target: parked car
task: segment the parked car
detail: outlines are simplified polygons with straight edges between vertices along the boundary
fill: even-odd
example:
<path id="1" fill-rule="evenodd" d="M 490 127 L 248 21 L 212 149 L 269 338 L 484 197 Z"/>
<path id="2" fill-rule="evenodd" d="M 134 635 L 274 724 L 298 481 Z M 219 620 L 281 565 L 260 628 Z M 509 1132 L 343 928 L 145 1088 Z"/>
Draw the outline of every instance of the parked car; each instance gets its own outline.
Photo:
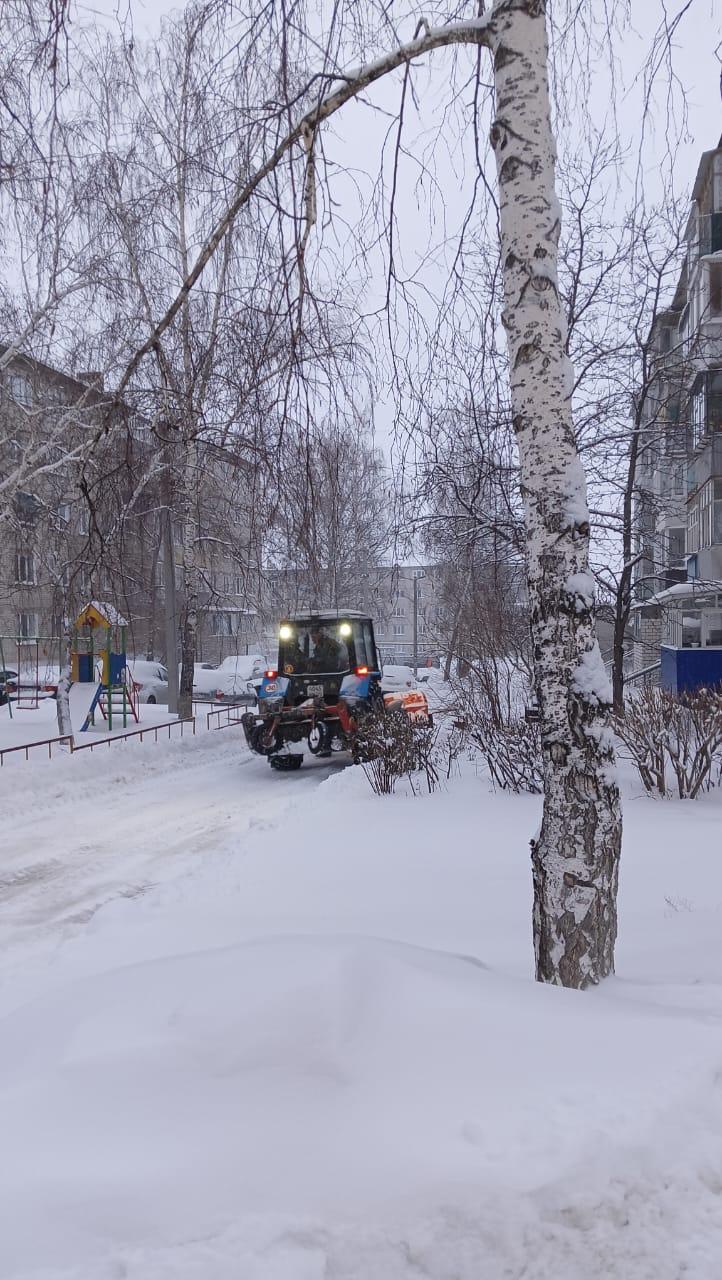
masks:
<path id="1" fill-rule="evenodd" d="M 151 704 L 168 704 L 168 673 L 166 667 L 162 664 L 154 661 L 142 660 L 128 661 L 128 669 L 134 684 L 138 687 L 139 701 Z"/>
<path id="2" fill-rule="evenodd" d="M 15 669 L 0 669 L 0 706 L 4 705 L 11 700 L 16 701 L 18 697 L 35 699 L 56 698 L 59 675 L 57 668 L 45 668 L 41 666 L 37 681 L 34 672 L 30 675 L 26 673 L 19 674 Z M 18 695 L 18 684 L 21 688 Z"/>
<path id="3" fill-rule="evenodd" d="M 269 666 L 267 656 L 258 653 L 246 655 L 233 655 L 224 659 L 217 670 L 218 679 L 217 696 L 238 702 L 255 702 L 258 689 Z"/>
<path id="4" fill-rule="evenodd" d="M 0 706 L 7 704 L 11 696 L 15 696 L 18 674 L 17 670 L 7 669 L 0 669 Z"/>
<path id="5" fill-rule="evenodd" d="M 386 693 L 404 692 L 417 686 L 412 667 L 406 665 L 386 664 L 383 668 L 381 684 L 382 691 Z"/>
<path id="6" fill-rule="evenodd" d="M 198 672 L 201 672 L 215 670 L 212 663 L 207 662 L 194 663 L 194 683 Z M 180 680 L 182 672 L 182 662 L 178 662 L 178 675 Z"/>
<path id="7" fill-rule="evenodd" d="M 231 655 L 222 662 L 219 667 L 210 669 L 196 668 L 194 675 L 194 695 L 202 699 L 231 701 L 245 703 L 255 702 L 257 690 L 269 665 L 266 657 L 260 653 L 249 655 Z"/>

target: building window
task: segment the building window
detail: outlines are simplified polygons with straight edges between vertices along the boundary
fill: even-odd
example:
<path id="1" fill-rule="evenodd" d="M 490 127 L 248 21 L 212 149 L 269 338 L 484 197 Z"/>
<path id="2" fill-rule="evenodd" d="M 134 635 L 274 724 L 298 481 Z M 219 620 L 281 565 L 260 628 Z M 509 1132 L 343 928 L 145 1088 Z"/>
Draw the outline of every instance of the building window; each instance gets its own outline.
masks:
<path id="1" fill-rule="evenodd" d="M 665 354 L 670 351 L 672 343 L 672 329 L 668 326 L 663 326 L 658 331 L 658 349 L 661 354 Z"/>
<path id="2" fill-rule="evenodd" d="M 89 512 L 86 507 L 81 507 L 78 520 L 78 532 L 82 535 L 88 535 L 90 526 Z"/>
<path id="3" fill-rule="evenodd" d="M 405 618 L 405 609 L 403 605 L 398 604 L 394 606 L 393 613 L 393 618 Z"/>
<path id="4" fill-rule="evenodd" d="M 66 525 L 69 523 L 71 511 L 69 503 L 63 502 L 58 505 L 56 513 L 57 514 L 57 518 L 62 524 Z"/>
<path id="5" fill-rule="evenodd" d="M 32 552 L 17 552 L 15 567 L 15 581 L 19 584 L 31 584 L 35 583 L 35 572 L 34 557 Z"/>
<path id="6" fill-rule="evenodd" d="M 701 610 L 685 609 L 682 614 L 681 621 L 681 636 L 683 648 L 697 648 L 701 647 Z"/>
<path id="7" fill-rule="evenodd" d="M 706 376 L 707 389 L 707 430 L 716 432 L 722 430 L 722 370 L 716 369 L 708 372 Z"/>
<path id="8" fill-rule="evenodd" d="M 685 553 L 685 536 L 686 532 L 683 527 L 676 527 L 668 529 L 668 557 L 670 564 L 683 560 Z"/>
<path id="9" fill-rule="evenodd" d="M 231 614 L 227 612 L 214 612 L 210 614 L 211 628 L 211 632 L 214 636 L 221 637 L 229 637 L 233 634 Z"/>
<path id="10" fill-rule="evenodd" d="M 689 508 L 688 515 L 687 546 L 688 553 L 693 554 L 697 552 L 700 548 L 699 535 L 699 509 L 698 502 L 697 501 Z"/>
<path id="11" fill-rule="evenodd" d="M 35 639 L 38 635 L 38 619 L 36 613 L 26 612 L 20 612 L 18 615 L 18 639 Z"/>
<path id="12" fill-rule="evenodd" d="M 28 378 L 22 374 L 11 374 L 9 381 L 9 387 L 10 395 L 15 402 L 29 408 L 32 403 L 32 387 Z"/>
<path id="13" fill-rule="evenodd" d="M 13 505 L 16 517 L 21 524 L 29 528 L 34 527 L 42 511 L 42 504 L 36 496 L 19 490 L 15 496 Z"/>
<path id="14" fill-rule="evenodd" d="M 704 437 L 706 432 L 705 391 L 704 383 L 700 381 L 696 386 L 690 401 L 690 418 L 692 426 L 693 446 L 696 447 Z"/>
<path id="15" fill-rule="evenodd" d="M 425 577 L 425 570 L 421 568 L 417 568 L 413 570 L 413 578 L 417 579 Z"/>
<path id="16" fill-rule="evenodd" d="M 714 317 L 722 316 L 722 263 L 716 262 L 709 262 L 709 314 Z"/>
<path id="17" fill-rule="evenodd" d="M 405 628 L 403 624 L 394 624 L 392 630 L 394 636 L 398 637 L 402 637 L 405 632 Z"/>

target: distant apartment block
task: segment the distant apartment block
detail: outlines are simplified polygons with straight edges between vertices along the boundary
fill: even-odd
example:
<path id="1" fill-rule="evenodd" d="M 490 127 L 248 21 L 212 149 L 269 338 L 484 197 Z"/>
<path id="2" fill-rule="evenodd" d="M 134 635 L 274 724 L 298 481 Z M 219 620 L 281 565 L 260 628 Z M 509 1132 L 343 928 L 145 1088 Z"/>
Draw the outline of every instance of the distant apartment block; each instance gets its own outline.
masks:
<path id="1" fill-rule="evenodd" d="M 685 235 L 685 255 L 671 306 L 659 315 L 649 336 L 654 368 L 642 425 L 635 511 L 636 570 L 635 575 L 636 606 L 634 611 L 635 665 L 638 669 L 658 657 L 663 628 L 663 593 L 686 580 L 714 582 L 722 581 L 722 138 L 718 147 L 702 155 L 692 191 L 692 202 Z"/>

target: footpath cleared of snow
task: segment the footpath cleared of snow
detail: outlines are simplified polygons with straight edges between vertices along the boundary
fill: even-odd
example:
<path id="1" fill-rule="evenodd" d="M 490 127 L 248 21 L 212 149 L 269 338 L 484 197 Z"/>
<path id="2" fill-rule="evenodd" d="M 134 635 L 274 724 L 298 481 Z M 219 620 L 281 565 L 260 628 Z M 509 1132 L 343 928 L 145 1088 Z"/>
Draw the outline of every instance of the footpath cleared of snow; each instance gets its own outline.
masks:
<path id="1" fill-rule="evenodd" d="M 587 995 L 543 988 L 531 982 L 529 836 L 539 818 L 536 799 L 488 794 L 485 782 L 468 773 L 434 797 L 373 798 L 360 770 L 318 769 L 284 779 L 243 754 L 233 731 L 157 750 L 148 776 L 139 777 L 137 758 L 99 763 L 70 803 L 62 771 L 34 770 L 37 798 L 52 800 L 47 814 L 28 811 L 30 790 L 12 797 L 7 824 L 20 863 L 26 836 L 54 851 L 64 870 L 10 896 L 0 1001 L 0 1133 L 0 1277 L 4 1280 L 583 1280 L 716 1280 L 722 1255 L 722 876 L 719 798 L 688 804 L 627 800 L 618 977 Z M 86 876 L 75 876 L 75 840 L 92 819 L 97 783 L 110 789 L 122 839 L 86 856 Z M 69 920 L 61 886 L 82 881 L 86 918 Z M 121 886 L 143 880 L 144 892 L 127 896 Z M 182 840 L 197 813 L 190 846 Z M 109 889 L 108 862 L 118 865 Z"/>

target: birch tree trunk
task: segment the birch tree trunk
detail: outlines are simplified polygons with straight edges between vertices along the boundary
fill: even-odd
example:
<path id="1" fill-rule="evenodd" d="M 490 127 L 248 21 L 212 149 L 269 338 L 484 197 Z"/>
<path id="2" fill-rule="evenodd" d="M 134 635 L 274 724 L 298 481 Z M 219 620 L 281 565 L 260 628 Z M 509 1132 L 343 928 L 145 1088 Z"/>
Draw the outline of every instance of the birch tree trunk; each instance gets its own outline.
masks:
<path id="1" fill-rule="evenodd" d="M 57 688 L 56 705 L 57 726 L 59 735 L 73 738 L 73 729 L 70 709 L 69 694 L 71 682 L 71 666 L 72 632 L 67 625 L 63 630 L 62 664 Z"/>
<path id="2" fill-rule="evenodd" d="M 198 561 L 198 533 L 194 508 L 194 487 L 198 480 L 197 446 L 193 438 L 185 441 L 180 475 L 178 511 L 182 533 L 181 561 L 183 588 L 183 601 L 181 613 L 181 668 L 178 701 L 178 714 L 182 719 L 192 716 L 193 677 L 196 658 L 200 588 L 200 569 Z"/>
<path id="3" fill-rule="evenodd" d="M 610 690 L 593 631 L 593 581 L 588 568 L 589 523 L 584 474 L 574 440 L 571 405 L 572 369 L 565 352 L 566 324 L 557 284 L 560 208 L 555 195 L 555 144 L 550 124 L 545 0 L 498 0 L 492 11 L 490 41 L 494 62 L 496 105 L 491 137 L 498 171 L 502 260 L 514 427 L 519 449 L 528 543 L 528 586 L 537 691 L 541 711 L 544 779 L 544 810 L 540 833 L 532 843 L 536 975 L 539 980 L 580 989 L 595 983 L 613 971 L 617 925 L 616 902 L 621 832 L 621 806 L 615 777 L 613 748 L 606 721 Z"/>

